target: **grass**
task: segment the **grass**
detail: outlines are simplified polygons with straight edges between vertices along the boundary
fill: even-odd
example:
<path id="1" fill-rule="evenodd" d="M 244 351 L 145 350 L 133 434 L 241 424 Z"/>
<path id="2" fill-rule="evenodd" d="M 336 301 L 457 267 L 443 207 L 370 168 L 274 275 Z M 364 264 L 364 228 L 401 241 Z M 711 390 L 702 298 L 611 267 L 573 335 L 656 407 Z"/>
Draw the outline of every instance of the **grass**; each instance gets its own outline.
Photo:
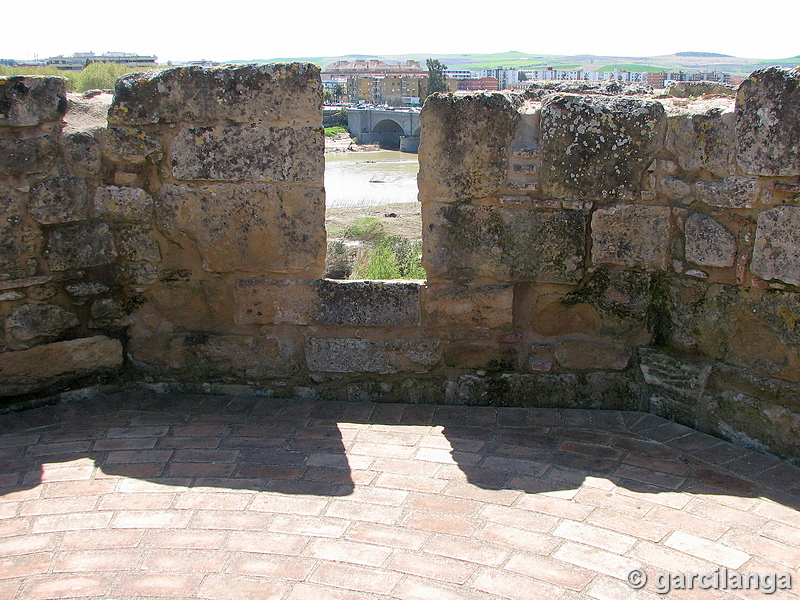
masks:
<path id="1" fill-rule="evenodd" d="M 324 133 L 326 137 L 335 137 L 341 133 L 347 133 L 350 131 L 346 127 L 338 126 L 334 126 L 330 127 L 324 127 Z"/>
<path id="2" fill-rule="evenodd" d="M 410 239 L 401 235 L 390 235 L 382 221 L 376 217 L 357 217 L 350 220 L 344 228 L 339 239 L 329 240 L 326 262 L 326 277 L 337 279 L 359 279 L 376 280 L 399 279 L 426 279 L 426 274 L 421 264 L 421 241 Z"/>
<path id="3" fill-rule="evenodd" d="M 143 70 L 139 68 L 133 68 L 123 65 L 119 65 L 112 63 L 93 63 L 80 71 L 65 71 L 50 67 L 0 67 L 0 76 L 55 76 L 67 78 L 67 87 L 69 91 L 80 92 L 96 89 L 113 89 L 118 78 L 127 73 Z"/>

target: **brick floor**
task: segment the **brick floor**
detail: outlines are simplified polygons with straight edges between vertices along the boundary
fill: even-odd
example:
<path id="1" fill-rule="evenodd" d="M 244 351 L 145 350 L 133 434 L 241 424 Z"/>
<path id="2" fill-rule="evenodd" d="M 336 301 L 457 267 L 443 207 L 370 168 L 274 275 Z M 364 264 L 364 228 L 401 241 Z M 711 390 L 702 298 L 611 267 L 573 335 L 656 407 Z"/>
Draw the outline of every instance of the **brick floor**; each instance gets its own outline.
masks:
<path id="1" fill-rule="evenodd" d="M 780 589 L 768 597 L 800 599 L 800 470 L 788 464 L 646 414 L 630 412 L 356 403 L 185 395 L 155 395 L 141 391 L 0 415 L 0 599 L 135 598 L 398 600 L 493 600 L 658 598 L 657 579 L 662 573 L 755 574 L 791 573 L 795 590 Z M 670 598 L 762 598 L 761 591 L 729 589 L 671 589 Z M 631 569 L 641 569 L 650 577 L 643 590 L 632 590 L 625 579 Z"/>

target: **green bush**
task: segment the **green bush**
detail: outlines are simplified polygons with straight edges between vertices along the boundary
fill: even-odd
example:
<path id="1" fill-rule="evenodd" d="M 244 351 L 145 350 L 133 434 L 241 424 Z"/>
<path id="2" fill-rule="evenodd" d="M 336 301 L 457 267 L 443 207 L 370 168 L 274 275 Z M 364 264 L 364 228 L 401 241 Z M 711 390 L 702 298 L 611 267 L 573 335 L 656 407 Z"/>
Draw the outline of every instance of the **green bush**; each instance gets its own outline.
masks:
<path id="1" fill-rule="evenodd" d="M 350 221 L 345 228 L 343 235 L 345 239 L 356 240 L 366 242 L 377 242 L 387 235 L 386 228 L 378 217 L 357 217 Z"/>
<path id="2" fill-rule="evenodd" d="M 362 265 L 357 265 L 350 277 L 352 279 L 426 279 L 426 274 L 421 264 L 421 242 L 409 240 L 401 236 L 387 236 L 382 239 L 368 252 Z"/>

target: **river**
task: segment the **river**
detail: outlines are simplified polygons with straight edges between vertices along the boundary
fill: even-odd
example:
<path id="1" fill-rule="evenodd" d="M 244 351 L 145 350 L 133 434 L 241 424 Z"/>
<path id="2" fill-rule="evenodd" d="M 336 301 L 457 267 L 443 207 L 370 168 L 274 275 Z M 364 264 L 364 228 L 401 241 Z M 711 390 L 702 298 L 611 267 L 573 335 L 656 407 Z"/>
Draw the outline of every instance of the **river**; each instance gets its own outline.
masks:
<path id="1" fill-rule="evenodd" d="M 417 198 L 417 176 L 419 165 L 416 154 L 385 150 L 371 152 L 337 152 L 325 154 L 325 176 L 326 206 L 330 208 L 342 208 L 362 206 L 372 206 L 393 203 L 415 202 Z"/>

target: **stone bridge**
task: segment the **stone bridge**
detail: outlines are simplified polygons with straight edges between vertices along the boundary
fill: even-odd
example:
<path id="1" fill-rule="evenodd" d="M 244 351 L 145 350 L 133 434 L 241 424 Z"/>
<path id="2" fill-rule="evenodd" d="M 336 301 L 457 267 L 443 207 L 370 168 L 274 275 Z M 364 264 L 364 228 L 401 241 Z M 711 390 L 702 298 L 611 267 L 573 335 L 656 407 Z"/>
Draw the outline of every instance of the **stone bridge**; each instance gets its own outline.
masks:
<path id="1" fill-rule="evenodd" d="M 381 147 L 389 149 L 398 149 L 410 152 L 416 152 L 419 144 L 420 120 L 420 109 L 386 109 L 368 108 L 364 109 L 350 108 L 348 112 L 348 126 L 352 135 L 357 136 L 359 140 L 365 143 L 378 143 Z"/>

